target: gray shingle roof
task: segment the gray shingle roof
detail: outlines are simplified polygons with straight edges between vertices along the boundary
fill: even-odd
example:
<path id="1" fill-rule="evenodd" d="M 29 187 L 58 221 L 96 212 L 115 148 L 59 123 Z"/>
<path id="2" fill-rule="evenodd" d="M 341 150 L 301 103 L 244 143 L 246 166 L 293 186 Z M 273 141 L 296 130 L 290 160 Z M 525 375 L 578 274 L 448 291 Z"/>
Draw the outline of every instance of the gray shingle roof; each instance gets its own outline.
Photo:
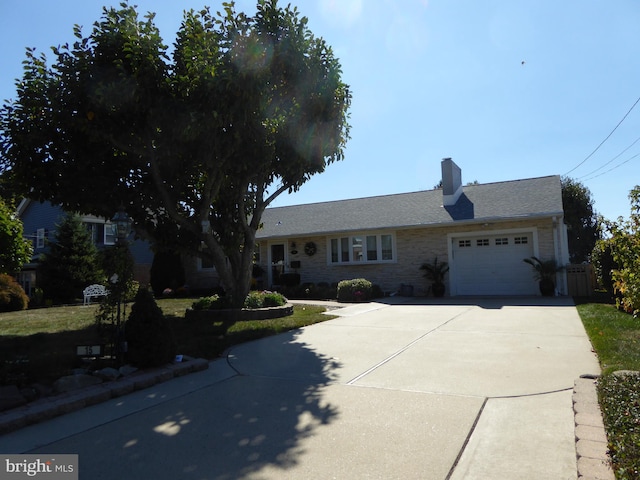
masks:
<path id="1" fill-rule="evenodd" d="M 450 207 L 442 207 L 442 190 L 433 190 L 281 207 L 269 208 L 264 212 L 262 219 L 263 227 L 257 233 L 257 238 L 264 238 L 368 230 L 442 225 L 455 222 L 481 222 L 489 220 L 501 220 L 563 214 L 560 176 L 547 176 L 536 178 L 485 184 L 463 186 L 463 194 L 455 205 Z"/>

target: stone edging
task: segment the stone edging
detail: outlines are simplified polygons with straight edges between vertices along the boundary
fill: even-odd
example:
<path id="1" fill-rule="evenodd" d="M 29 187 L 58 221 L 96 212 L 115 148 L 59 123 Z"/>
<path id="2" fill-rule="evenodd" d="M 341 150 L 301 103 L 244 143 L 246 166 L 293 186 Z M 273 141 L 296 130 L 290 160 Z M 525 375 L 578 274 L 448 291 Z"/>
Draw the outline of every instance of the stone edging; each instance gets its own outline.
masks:
<path id="1" fill-rule="evenodd" d="M 578 479 L 587 480 L 616 480 L 610 464 L 610 459 L 607 453 L 607 439 L 596 390 L 596 380 L 590 376 L 584 376 L 574 381 L 573 402 L 575 425 L 576 453 L 577 457 Z"/>
<path id="2" fill-rule="evenodd" d="M 6 433 L 96 404 L 118 397 L 191 373 L 208 369 L 209 361 L 205 359 L 192 359 L 185 362 L 172 364 L 155 369 L 139 371 L 113 381 L 106 382 L 93 386 L 49 397 L 45 397 L 17 408 L 0 412 L 0 434 Z"/>
<path id="3" fill-rule="evenodd" d="M 239 319 L 243 321 L 252 320 L 264 320 L 288 316 L 293 314 L 293 304 L 288 303 L 283 306 L 259 308 L 259 309 L 241 309 Z M 230 316 L 238 312 L 235 310 L 224 309 L 212 310 L 199 310 L 187 309 L 185 316 L 185 320 L 218 320 L 222 321 L 226 316 Z"/>

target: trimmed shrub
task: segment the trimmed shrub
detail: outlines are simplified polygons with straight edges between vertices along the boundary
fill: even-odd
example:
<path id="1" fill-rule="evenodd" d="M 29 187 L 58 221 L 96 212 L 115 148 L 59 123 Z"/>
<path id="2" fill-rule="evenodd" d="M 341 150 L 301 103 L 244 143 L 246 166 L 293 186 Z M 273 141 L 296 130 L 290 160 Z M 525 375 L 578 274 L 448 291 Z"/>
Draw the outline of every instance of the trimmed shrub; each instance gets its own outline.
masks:
<path id="1" fill-rule="evenodd" d="M 277 292 L 268 292 L 264 291 L 266 292 L 262 292 L 263 300 L 263 307 L 273 307 L 282 306 L 287 303 L 287 299 L 281 294 Z"/>
<path id="2" fill-rule="evenodd" d="M 17 311 L 26 309 L 29 303 L 29 299 L 22 287 L 14 278 L 6 274 L 0 274 L 0 311 Z"/>
<path id="3" fill-rule="evenodd" d="M 128 319 L 125 325 L 125 336 L 128 343 L 128 359 L 131 364 L 143 368 L 160 366 L 171 362 L 175 359 L 176 347 L 171 328 L 162 311 L 155 301 L 150 291 L 145 288 L 140 288 L 137 294 Z"/>
<path id="4" fill-rule="evenodd" d="M 192 304 L 192 310 L 216 310 L 225 309 L 230 307 L 230 302 L 225 296 L 221 296 L 217 294 L 213 294 L 215 295 L 200 298 Z"/>
<path id="5" fill-rule="evenodd" d="M 244 303 L 243 308 L 250 309 L 256 309 L 260 308 L 282 306 L 287 303 L 287 298 L 278 292 L 262 291 L 252 291 L 247 296 Z M 192 304 L 192 309 L 197 311 L 200 310 L 215 310 L 231 308 L 228 300 L 224 297 L 217 295 L 206 297 L 202 297 Z"/>
<path id="6" fill-rule="evenodd" d="M 367 301 L 372 298 L 372 294 L 373 286 L 371 282 L 363 278 L 357 278 L 359 279 L 343 280 L 338 283 L 337 292 L 337 299 L 341 302 L 360 302 Z"/>

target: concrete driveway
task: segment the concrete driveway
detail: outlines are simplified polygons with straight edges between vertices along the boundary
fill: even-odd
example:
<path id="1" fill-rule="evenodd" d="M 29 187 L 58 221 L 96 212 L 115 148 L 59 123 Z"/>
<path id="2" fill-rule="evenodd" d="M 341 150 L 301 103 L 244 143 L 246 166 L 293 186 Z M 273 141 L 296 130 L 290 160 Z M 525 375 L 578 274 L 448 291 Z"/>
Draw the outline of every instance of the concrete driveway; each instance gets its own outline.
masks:
<path id="1" fill-rule="evenodd" d="M 358 304 L 330 312 L 340 317 L 306 328 L 232 348 L 226 359 L 212 362 L 209 369 L 0 437 L 0 453 L 79 453 L 81 478 L 102 479 L 467 479 L 573 479 L 577 477 L 572 390 L 576 378 L 585 373 L 599 373 L 599 366 L 576 310 L 569 298 L 451 300 L 437 304 L 417 299 L 400 299 L 387 303 Z"/>

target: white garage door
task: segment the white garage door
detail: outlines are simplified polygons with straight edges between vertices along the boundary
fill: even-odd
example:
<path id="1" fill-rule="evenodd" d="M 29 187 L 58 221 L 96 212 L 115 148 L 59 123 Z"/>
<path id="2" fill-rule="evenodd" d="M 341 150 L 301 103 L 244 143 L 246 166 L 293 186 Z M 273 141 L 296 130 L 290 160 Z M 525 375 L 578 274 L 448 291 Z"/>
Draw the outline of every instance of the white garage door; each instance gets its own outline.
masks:
<path id="1" fill-rule="evenodd" d="M 452 252 L 453 256 L 452 281 L 453 293 L 457 295 L 533 295 L 537 294 L 537 283 L 533 280 L 531 267 L 522 260 L 533 255 L 533 233 L 518 233 L 513 234 L 459 237 L 453 238 Z"/>

